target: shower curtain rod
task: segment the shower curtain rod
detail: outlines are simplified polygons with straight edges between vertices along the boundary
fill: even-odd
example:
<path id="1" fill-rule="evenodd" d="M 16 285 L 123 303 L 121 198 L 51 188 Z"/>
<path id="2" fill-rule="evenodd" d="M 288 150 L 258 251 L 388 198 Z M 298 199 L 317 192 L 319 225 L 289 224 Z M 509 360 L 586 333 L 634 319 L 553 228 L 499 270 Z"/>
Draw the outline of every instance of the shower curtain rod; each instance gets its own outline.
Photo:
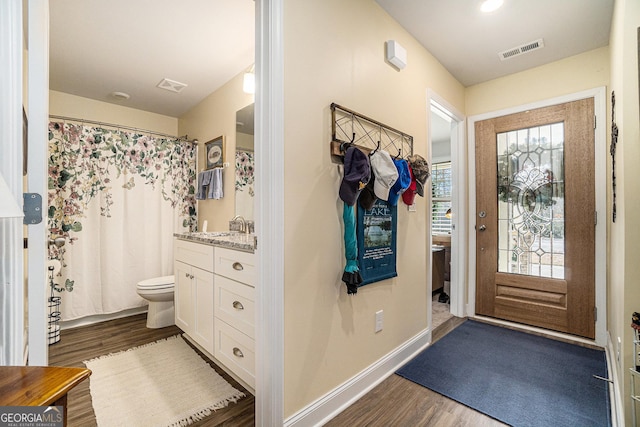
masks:
<path id="1" fill-rule="evenodd" d="M 189 140 L 188 135 L 180 136 L 176 136 L 157 132 L 148 130 L 115 124 L 90 120 L 81 119 L 69 117 L 53 115 L 49 115 L 49 118 L 61 120 L 66 121 L 72 121 L 76 122 L 92 124 L 116 128 L 118 129 L 129 130 L 152 135 L 176 139 L 180 141 L 184 141 L 195 145 L 199 144 L 197 139 Z"/>

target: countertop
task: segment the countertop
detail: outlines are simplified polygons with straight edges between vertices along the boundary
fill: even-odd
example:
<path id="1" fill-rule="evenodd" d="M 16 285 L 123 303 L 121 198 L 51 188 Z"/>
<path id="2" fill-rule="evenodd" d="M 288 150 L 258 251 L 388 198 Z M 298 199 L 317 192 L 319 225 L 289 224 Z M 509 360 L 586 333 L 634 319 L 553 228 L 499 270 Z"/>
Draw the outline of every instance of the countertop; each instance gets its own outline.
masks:
<path id="1" fill-rule="evenodd" d="M 174 233 L 174 237 L 185 240 L 236 250 L 253 253 L 257 246 L 255 234 L 247 234 L 235 231 L 227 231 L 225 232 L 196 232 Z"/>
<path id="2" fill-rule="evenodd" d="M 1 366 L 0 371 L 0 406 L 50 406 L 65 396 L 67 392 L 91 375 L 91 371 L 85 368 L 63 367 L 13 366 Z"/>

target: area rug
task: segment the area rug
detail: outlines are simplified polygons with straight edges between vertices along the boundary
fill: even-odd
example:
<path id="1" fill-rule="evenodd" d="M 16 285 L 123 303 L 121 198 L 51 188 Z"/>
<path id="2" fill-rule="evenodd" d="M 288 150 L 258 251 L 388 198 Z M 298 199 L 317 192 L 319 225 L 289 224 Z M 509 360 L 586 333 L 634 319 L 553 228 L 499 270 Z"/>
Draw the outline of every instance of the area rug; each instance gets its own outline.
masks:
<path id="1" fill-rule="evenodd" d="M 516 427 L 610 426 L 610 407 L 607 382 L 593 376 L 608 377 L 604 352 L 504 328 L 469 320 L 439 340 L 397 371 L 397 374 L 498 420 Z"/>
<path id="2" fill-rule="evenodd" d="M 90 379 L 90 392 L 98 426 L 103 427 L 132 425 L 139 426 L 186 426 L 207 416 L 214 410 L 225 407 L 231 402 L 235 402 L 246 395 L 233 387 L 226 381 L 191 348 L 180 336 L 176 336 L 121 352 L 83 362 L 92 372 Z"/>

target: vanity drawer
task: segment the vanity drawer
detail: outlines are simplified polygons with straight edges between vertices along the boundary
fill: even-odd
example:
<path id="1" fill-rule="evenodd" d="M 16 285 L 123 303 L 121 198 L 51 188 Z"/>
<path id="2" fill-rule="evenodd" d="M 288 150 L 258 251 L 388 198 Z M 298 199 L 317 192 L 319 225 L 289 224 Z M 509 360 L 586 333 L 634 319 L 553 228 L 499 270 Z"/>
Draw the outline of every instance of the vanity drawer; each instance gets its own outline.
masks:
<path id="1" fill-rule="evenodd" d="M 215 330 L 215 349 L 214 356 L 222 363 L 251 387 L 255 388 L 255 341 L 223 321 L 216 319 L 214 328 Z"/>
<path id="2" fill-rule="evenodd" d="M 215 304 L 214 312 L 216 317 L 222 320 L 252 338 L 254 338 L 255 324 L 254 325 L 255 313 L 255 288 L 229 279 L 221 276 L 216 276 L 214 283 L 215 294 L 214 298 Z"/>
<path id="3" fill-rule="evenodd" d="M 187 241 L 175 238 L 174 253 L 175 260 L 189 264 L 210 272 L 214 272 L 214 247 L 209 245 Z"/>
<path id="4" fill-rule="evenodd" d="M 255 278 L 256 274 L 255 263 L 255 254 L 217 247 L 215 251 L 215 274 L 223 276 L 255 287 Z"/>

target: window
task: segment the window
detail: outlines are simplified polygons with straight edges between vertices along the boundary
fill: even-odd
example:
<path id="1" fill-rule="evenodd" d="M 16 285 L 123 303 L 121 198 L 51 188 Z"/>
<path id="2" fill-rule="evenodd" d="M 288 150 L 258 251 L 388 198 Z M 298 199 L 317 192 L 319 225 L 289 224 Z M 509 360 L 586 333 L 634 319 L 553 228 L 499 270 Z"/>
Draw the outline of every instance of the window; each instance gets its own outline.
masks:
<path id="1" fill-rule="evenodd" d="M 432 167 L 432 232 L 435 234 L 450 234 L 452 229 L 450 215 L 452 187 L 451 166 L 451 162 L 436 163 Z M 449 211 L 449 216 L 446 215 Z"/>

